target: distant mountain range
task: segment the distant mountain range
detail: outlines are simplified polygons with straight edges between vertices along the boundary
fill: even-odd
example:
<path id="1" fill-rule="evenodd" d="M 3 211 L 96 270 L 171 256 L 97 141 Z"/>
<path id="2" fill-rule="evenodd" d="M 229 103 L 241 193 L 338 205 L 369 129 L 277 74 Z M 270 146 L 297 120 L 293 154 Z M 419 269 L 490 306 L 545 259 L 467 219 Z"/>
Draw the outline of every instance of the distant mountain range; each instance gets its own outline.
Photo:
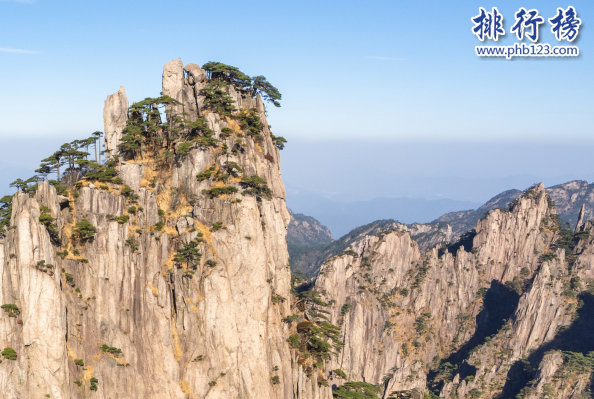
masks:
<path id="1" fill-rule="evenodd" d="M 405 223 L 428 223 L 449 212 L 472 210 L 478 208 L 481 204 L 468 201 L 462 201 L 447 199 L 428 200 L 419 198 L 376 198 L 368 201 L 346 202 L 331 201 L 313 193 L 301 193 L 298 198 L 289 196 L 287 200 L 288 207 L 297 213 L 305 214 L 313 217 L 319 221 L 331 231 L 334 237 L 340 237 L 357 227 L 367 224 L 375 220 L 386 219 L 393 219 Z"/>
<path id="2" fill-rule="evenodd" d="M 393 229 L 409 231 L 423 252 L 441 242 L 454 242 L 465 232 L 474 228 L 478 220 L 484 217 L 489 210 L 506 207 L 523 193 L 519 190 L 512 189 L 497 195 L 475 210 L 466 210 L 445 213 L 428 223 L 402 223 L 411 217 L 404 218 L 398 221 L 384 218 L 365 224 L 351 230 L 335 241 L 332 238 L 327 227 L 315 218 L 301 214 L 291 214 L 292 219 L 288 229 L 287 238 L 292 268 L 311 276 L 315 274 L 324 260 L 349 248 L 349 245 L 364 236 L 377 234 L 383 231 Z M 563 221 L 573 228 L 576 224 L 581 205 L 585 204 L 585 220 L 594 219 L 594 185 L 584 181 L 578 180 L 553 186 L 546 189 L 554 203 L 557 211 Z M 378 199 L 350 204 L 335 204 L 337 209 L 327 208 L 329 215 L 323 215 L 320 219 L 331 220 L 349 209 L 357 209 L 349 205 L 367 206 L 371 203 L 380 204 L 403 204 L 400 209 L 389 209 L 379 206 L 367 212 L 361 212 L 349 218 L 347 213 L 344 217 L 349 219 L 342 222 L 344 226 L 351 224 L 367 215 L 388 212 L 401 214 L 423 210 L 430 205 L 447 206 L 453 203 L 435 201 L 419 200 L 420 204 L 416 206 L 406 199 Z"/>

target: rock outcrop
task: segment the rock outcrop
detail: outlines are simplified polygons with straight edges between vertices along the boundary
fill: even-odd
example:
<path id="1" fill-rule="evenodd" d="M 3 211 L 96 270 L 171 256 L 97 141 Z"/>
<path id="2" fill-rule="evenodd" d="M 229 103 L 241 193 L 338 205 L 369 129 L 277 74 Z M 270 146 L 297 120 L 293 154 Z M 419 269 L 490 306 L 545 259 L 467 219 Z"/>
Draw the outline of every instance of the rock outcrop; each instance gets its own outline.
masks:
<path id="1" fill-rule="evenodd" d="M 475 235 L 467 246 L 450 247 L 455 253 L 435 249 L 422 253 L 407 231 L 397 230 L 367 236 L 352 244 L 348 250 L 325 261 L 315 282 L 315 288 L 330 305 L 329 321 L 340 326 L 345 345 L 340 355 L 329 362 L 328 369 L 339 368 L 347 373 L 349 379 L 382 385 L 384 395 L 426 387 L 439 397 L 496 397 L 503 391 L 503 397 L 514 397 L 522 388 L 524 393 L 531 391 L 528 385 L 513 386 L 506 379 L 507 375 L 514 376 L 524 357 L 543 352 L 561 338 L 558 333 L 571 324 L 576 308 L 575 294 L 580 291 L 576 282 L 591 280 L 590 241 L 583 241 L 589 235 L 584 233 L 572 241 L 576 247 L 573 254 L 567 256 L 560 243 L 559 223 L 552 203 L 541 185 L 534 187 L 512 204 L 510 211 L 493 210 L 477 223 Z M 548 382 L 547 362 L 543 360 L 540 386 Z M 529 359 L 537 370 L 539 354 Z M 583 382 L 580 389 L 570 391 L 579 392 L 587 385 Z M 582 265 L 577 271 L 571 268 L 576 264 Z M 568 394 L 553 397 L 576 397 Z"/>
<path id="2" fill-rule="evenodd" d="M 128 110 L 129 104 L 125 92 L 124 86 L 121 86 L 118 92 L 108 96 L 105 102 L 103 117 L 104 117 L 104 125 L 105 149 L 109 154 L 118 152 L 118 146 L 123 135 L 123 129 L 125 128 L 128 117 Z"/>
<path id="3" fill-rule="evenodd" d="M 312 217 L 301 214 L 295 214 L 289 210 L 291 221 L 288 228 L 287 237 L 288 243 L 300 246 L 320 246 L 329 244 L 334 241 L 334 240 L 328 228 Z"/>
<path id="4" fill-rule="evenodd" d="M 206 73 L 199 66 L 176 59 L 164 66 L 163 95 L 168 124 L 164 124 L 154 103 L 130 110 L 123 88 L 106 100 L 104 112 L 108 163 L 68 186 L 46 182 L 13 197 L 9 227 L 0 236 L 0 390 L 5 398 L 209 398 L 329 399 L 348 389 L 377 390 L 380 398 L 578 398 L 588 394 L 594 368 L 594 223 L 587 220 L 591 207 L 582 205 L 575 229 L 564 225 L 553 203 L 564 199 L 557 188 L 550 197 L 542 184 L 530 188 L 504 208 L 509 196 L 493 199 L 484 214 L 449 215 L 448 220 L 425 225 L 406 225 L 390 220 L 370 223 L 318 249 L 319 274 L 309 281 L 290 274 L 286 235 L 290 220 L 281 179 L 278 142 L 269 127 L 261 97 L 224 81 L 220 92 L 205 102 Z M 323 240 L 328 231 L 303 218 L 301 239 Z M 561 213 L 585 203 L 586 189 L 579 183 Z M 125 127 L 142 131 L 137 144 L 119 147 Z M 462 225 L 465 218 L 474 218 L 474 229 L 456 240 L 455 224 Z M 213 103 L 227 102 L 229 95 L 233 105 L 216 108 Z"/>
<path id="5" fill-rule="evenodd" d="M 168 108 L 168 117 L 186 112 L 191 121 L 203 116 L 216 144 L 205 145 L 192 142 L 188 151 L 167 159 L 145 149 L 140 157 L 121 155 L 117 170 L 122 183 L 81 181 L 80 188 L 68 188 L 67 199 L 59 198 L 54 187 L 42 182 L 35 195 L 17 194 L 14 200 L 11 227 L 0 243 L 0 299 L 3 304 L 14 304 L 19 310 L 17 317 L 0 316 L 0 346 L 14 348 L 17 358 L 0 363 L 0 390 L 5 398 L 135 398 L 292 398 L 294 373 L 282 318 L 290 313 L 290 275 L 285 237 L 289 220 L 280 173 L 279 152 L 272 140 L 261 101 L 230 88 L 237 104 L 258 109 L 262 128 L 257 138 L 244 133 L 236 119 L 197 108 L 194 86 L 204 77 L 197 66 L 187 66 L 191 79 L 186 76 L 180 59 L 166 65 L 163 75 L 163 93 L 184 104 Z M 128 103 L 123 89 L 107 98 L 104 114 L 107 149 L 115 154 L 128 116 Z M 241 172 L 237 177 L 197 179 L 199 173 L 221 170 L 233 162 Z M 38 218 L 47 206 L 61 241 L 55 242 Z M 96 230 L 90 239 L 76 234 L 79 222 L 88 222 Z M 250 192 L 241 182 L 242 175 L 266 180 Z M 221 195 L 207 191 L 225 185 L 235 188 Z M 188 247 L 195 261 L 175 257 Z M 221 136 L 222 128 L 229 127 L 233 133 Z"/>

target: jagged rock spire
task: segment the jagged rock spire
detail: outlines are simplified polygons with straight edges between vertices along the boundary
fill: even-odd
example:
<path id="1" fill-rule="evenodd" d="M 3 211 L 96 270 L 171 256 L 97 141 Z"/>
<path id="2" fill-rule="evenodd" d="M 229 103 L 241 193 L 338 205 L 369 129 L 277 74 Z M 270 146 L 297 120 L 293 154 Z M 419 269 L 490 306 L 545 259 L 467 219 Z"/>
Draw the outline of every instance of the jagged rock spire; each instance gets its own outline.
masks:
<path id="1" fill-rule="evenodd" d="M 129 104 L 126 95 L 124 86 L 121 86 L 118 92 L 106 97 L 104 109 L 104 119 L 105 149 L 109 152 L 117 153 L 118 149 L 118 145 L 123 135 L 123 130 L 126 126 L 128 115 Z"/>
<path id="2" fill-rule="evenodd" d="M 179 58 L 166 63 L 163 70 L 162 93 L 180 102 L 181 104 L 167 107 L 167 112 L 173 114 L 180 115 L 186 112 L 185 118 L 191 121 L 195 121 L 199 114 L 199 109 L 196 98 L 197 94 L 197 90 L 201 87 L 200 81 L 206 76 L 205 72 L 196 64 L 189 64 L 184 68 L 181 58 Z M 184 72 L 188 72 L 188 76 L 192 79 L 186 79 Z"/>
<path id="3" fill-rule="evenodd" d="M 582 204 L 582 206 L 580 210 L 577 222 L 575 229 L 575 232 L 578 232 L 581 228 L 582 227 L 585 214 L 585 204 Z"/>

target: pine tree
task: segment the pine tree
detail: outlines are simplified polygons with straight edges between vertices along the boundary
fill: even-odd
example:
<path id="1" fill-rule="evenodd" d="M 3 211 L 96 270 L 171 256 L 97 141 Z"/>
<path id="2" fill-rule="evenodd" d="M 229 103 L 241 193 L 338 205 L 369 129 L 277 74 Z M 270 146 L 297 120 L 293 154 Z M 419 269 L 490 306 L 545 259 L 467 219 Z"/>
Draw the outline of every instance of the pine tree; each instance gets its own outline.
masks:
<path id="1" fill-rule="evenodd" d="M 174 257 L 175 261 L 181 263 L 186 262 L 188 268 L 193 268 L 195 262 L 199 261 L 202 255 L 199 251 L 198 246 L 198 242 L 193 240 L 188 243 L 182 243 L 182 248 L 179 249 L 177 254 Z"/>
<path id="2" fill-rule="evenodd" d="M 253 82 L 252 89 L 252 97 L 254 97 L 259 93 L 265 101 L 272 103 L 276 107 L 280 107 L 280 101 L 282 96 L 278 89 L 272 85 L 267 81 L 265 77 L 260 75 L 252 78 Z"/>
<path id="3" fill-rule="evenodd" d="M 204 106 L 224 116 L 230 116 L 234 108 L 233 103 L 235 102 L 229 94 L 224 89 L 225 85 L 225 81 L 210 81 L 204 88 L 200 90 L 200 94 L 205 97 Z"/>
<path id="4" fill-rule="evenodd" d="M 16 180 L 11 183 L 10 182 L 10 187 L 15 187 L 17 188 L 17 192 L 20 192 L 22 188 L 27 186 L 27 182 L 19 178 L 16 179 Z"/>
<path id="5" fill-rule="evenodd" d="M 103 133 L 104 132 L 96 131 L 92 133 L 93 137 L 92 138 L 94 143 L 95 155 L 96 158 L 95 161 L 97 164 L 101 165 L 101 161 L 99 156 L 98 155 L 98 145 L 100 149 L 101 143 L 101 137 Z"/>
<path id="6" fill-rule="evenodd" d="M 0 233 L 6 230 L 5 228 L 9 227 L 12 214 L 12 204 L 13 196 L 5 196 L 0 199 Z"/>
<path id="7" fill-rule="evenodd" d="M 218 62 L 208 62 L 201 67 L 206 71 L 208 79 L 215 81 L 220 81 L 232 85 L 241 90 L 246 90 L 251 87 L 251 78 L 239 70 L 238 68 Z"/>

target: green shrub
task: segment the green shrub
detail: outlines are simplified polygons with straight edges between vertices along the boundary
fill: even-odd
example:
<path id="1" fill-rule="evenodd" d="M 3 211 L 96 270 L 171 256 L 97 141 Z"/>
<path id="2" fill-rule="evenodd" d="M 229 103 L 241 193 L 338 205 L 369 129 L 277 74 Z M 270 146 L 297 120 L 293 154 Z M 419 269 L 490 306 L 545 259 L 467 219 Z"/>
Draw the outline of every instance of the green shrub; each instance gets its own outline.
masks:
<path id="1" fill-rule="evenodd" d="M 378 399 L 378 390 L 375 386 L 368 383 L 362 382 L 347 382 L 338 389 L 333 392 L 333 397 L 341 399 Z"/>
<path id="2" fill-rule="evenodd" d="M 220 230 L 223 226 L 223 223 L 220 221 L 214 223 L 211 229 L 211 231 L 216 231 Z"/>
<path id="3" fill-rule="evenodd" d="M 197 262 L 201 259 L 202 255 L 198 248 L 198 241 L 193 240 L 188 243 L 180 243 L 182 244 L 178 251 L 174 256 L 174 261 L 181 263 L 185 262 L 188 268 L 193 268 Z"/>
<path id="4" fill-rule="evenodd" d="M 217 382 L 215 381 L 211 381 L 207 384 L 212 387 L 217 385 Z"/>
<path id="5" fill-rule="evenodd" d="M 71 284 L 69 285 L 74 285 L 74 282 L 73 275 L 68 273 L 65 273 L 65 276 L 67 283 Z"/>
<path id="6" fill-rule="evenodd" d="M 6 347 L 1 353 L 1 354 L 5 359 L 12 360 L 17 360 L 17 355 L 16 351 L 12 348 L 10 347 Z"/>
<path id="7" fill-rule="evenodd" d="M 217 264 L 217 262 L 213 260 L 207 260 L 206 263 L 207 266 L 211 267 L 215 267 Z"/>
<path id="8" fill-rule="evenodd" d="M 215 138 L 211 137 L 201 137 L 195 140 L 195 142 L 199 145 L 203 147 L 210 147 L 215 146 L 218 141 L 219 143 L 219 140 Z"/>
<path id="9" fill-rule="evenodd" d="M 82 386 L 82 382 L 79 380 L 77 380 L 73 382 L 75 383 L 75 384 L 80 387 Z"/>
<path id="10" fill-rule="evenodd" d="M 203 190 L 202 193 L 210 196 L 211 197 L 217 197 L 221 195 L 228 195 L 233 194 L 238 192 L 238 188 L 231 186 L 227 186 L 223 187 L 217 187 L 207 190 Z"/>
<path id="11" fill-rule="evenodd" d="M 98 383 L 98 379 L 94 377 L 93 376 L 90 380 L 90 390 L 93 391 L 97 391 L 98 388 L 96 384 Z"/>
<path id="12" fill-rule="evenodd" d="M 289 344 L 290 348 L 297 349 L 300 347 L 300 336 L 298 335 L 291 335 L 287 340 L 287 341 Z"/>
<path id="13" fill-rule="evenodd" d="M 130 238 L 125 241 L 125 245 L 129 246 L 132 252 L 136 252 L 139 246 L 139 245 L 134 239 Z"/>
<path id="14" fill-rule="evenodd" d="M 78 359 L 74 361 L 74 363 L 75 365 L 83 367 L 84 365 L 84 363 L 82 359 Z"/>
<path id="15" fill-rule="evenodd" d="M 244 133 L 255 138 L 261 138 L 261 133 L 264 129 L 264 125 L 261 120 L 258 110 L 254 108 L 247 111 L 242 109 L 237 116 L 239 123 L 240 127 L 242 128 Z"/>
<path id="16" fill-rule="evenodd" d="M 17 305 L 13 304 L 4 304 L 0 307 L 8 314 L 9 317 L 16 317 L 20 312 L 20 310 Z"/>
<path id="17" fill-rule="evenodd" d="M 225 83 L 221 81 L 210 81 L 205 87 L 200 90 L 200 94 L 205 97 L 204 104 L 206 108 L 218 113 L 223 116 L 231 116 L 231 112 L 233 111 L 234 107 L 233 103 L 235 102 L 225 89 Z"/>
<path id="18" fill-rule="evenodd" d="M 272 380 L 272 384 L 275 385 L 280 384 L 280 377 L 278 375 L 274 375 L 276 376 L 273 376 L 271 380 Z"/>
<path id="19" fill-rule="evenodd" d="M 69 254 L 68 250 L 64 249 L 65 250 L 56 252 L 57 255 L 63 258 L 65 258 Z"/>
<path id="20" fill-rule="evenodd" d="M 90 181 L 109 182 L 113 180 L 117 174 L 117 170 L 111 167 L 100 167 L 96 169 L 85 174 L 85 178 Z"/>
<path id="21" fill-rule="evenodd" d="M 246 188 L 242 193 L 242 195 L 251 195 L 263 198 L 270 199 L 272 198 L 273 194 L 272 190 L 268 186 L 266 180 L 256 175 L 254 175 L 249 177 L 244 175 L 242 178 L 241 185 Z"/>
<path id="22" fill-rule="evenodd" d="M 543 263 L 549 261 L 551 261 L 557 259 L 557 255 L 553 253 L 545 253 L 547 254 L 542 254 L 539 258 L 539 262 Z"/>
<path id="23" fill-rule="evenodd" d="M 284 137 L 280 136 L 273 136 L 272 139 L 275 146 L 281 150 L 283 150 L 285 146 L 285 143 L 287 143 L 287 141 Z"/>
<path id="24" fill-rule="evenodd" d="M 61 239 L 59 236 L 59 232 L 57 226 L 54 222 L 56 218 L 52 218 L 50 212 L 52 211 L 48 207 L 44 206 L 40 207 L 41 214 L 39 218 L 39 222 L 44 225 L 45 225 L 51 240 L 54 245 L 61 245 Z"/>
<path id="25" fill-rule="evenodd" d="M 117 177 L 112 180 L 112 184 L 113 183 L 118 185 L 123 184 L 123 180 L 121 178 Z"/>
<path id="26" fill-rule="evenodd" d="M 300 315 L 298 314 L 293 314 L 293 315 L 283 318 L 283 322 L 290 323 L 294 321 L 300 317 Z"/>
<path id="27" fill-rule="evenodd" d="M 101 347 L 101 350 L 104 352 L 114 355 L 115 357 L 119 357 L 122 353 L 121 349 L 113 347 L 111 347 L 105 344 L 104 343 Z"/>
<path id="28" fill-rule="evenodd" d="M 89 221 L 85 219 L 86 220 L 76 223 L 74 230 L 73 228 L 73 233 L 74 237 L 84 242 L 91 239 L 95 236 L 96 231 L 96 227 L 92 225 Z"/>
<path id="29" fill-rule="evenodd" d="M 124 224 L 128 222 L 129 218 L 129 216 L 127 215 L 122 215 L 124 216 L 116 217 L 113 219 L 118 222 L 120 224 Z"/>
<path id="30" fill-rule="evenodd" d="M 192 145 L 193 144 L 189 142 L 186 142 L 179 144 L 176 149 L 178 154 L 182 155 L 186 155 L 190 150 Z"/>
<path id="31" fill-rule="evenodd" d="M 221 129 L 221 132 L 220 137 L 225 138 L 229 137 L 233 134 L 233 130 L 228 127 L 225 127 Z"/>
<path id="32" fill-rule="evenodd" d="M 210 178 L 212 174 L 213 173 L 209 170 L 205 171 L 200 173 L 196 176 L 198 181 L 201 182 L 205 180 Z"/>
<path id="33" fill-rule="evenodd" d="M 137 210 L 138 209 L 134 206 L 129 206 L 131 207 L 128 207 L 127 211 L 131 214 L 136 214 Z"/>
<path id="34" fill-rule="evenodd" d="M 120 191 L 121 194 L 127 197 L 128 197 L 134 193 L 134 190 L 132 189 L 127 185 L 125 185 Z"/>
<path id="35" fill-rule="evenodd" d="M 165 224 L 161 221 L 160 221 L 154 225 L 155 230 L 160 231 L 164 228 Z"/>
<path id="36" fill-rule="evenodd" d="M 339 369 L 335 369 L 334 371 L 339 377 L 343 379 L 347 379 L 347 375 L 346 374 L 343 370 Z"/>
<path id="37" fill-rule="evenodd" d="M 159 217 L 163 217 L 165 214 L 164 210 L 160 209 L 158 209 L 158 215 Z"/>

